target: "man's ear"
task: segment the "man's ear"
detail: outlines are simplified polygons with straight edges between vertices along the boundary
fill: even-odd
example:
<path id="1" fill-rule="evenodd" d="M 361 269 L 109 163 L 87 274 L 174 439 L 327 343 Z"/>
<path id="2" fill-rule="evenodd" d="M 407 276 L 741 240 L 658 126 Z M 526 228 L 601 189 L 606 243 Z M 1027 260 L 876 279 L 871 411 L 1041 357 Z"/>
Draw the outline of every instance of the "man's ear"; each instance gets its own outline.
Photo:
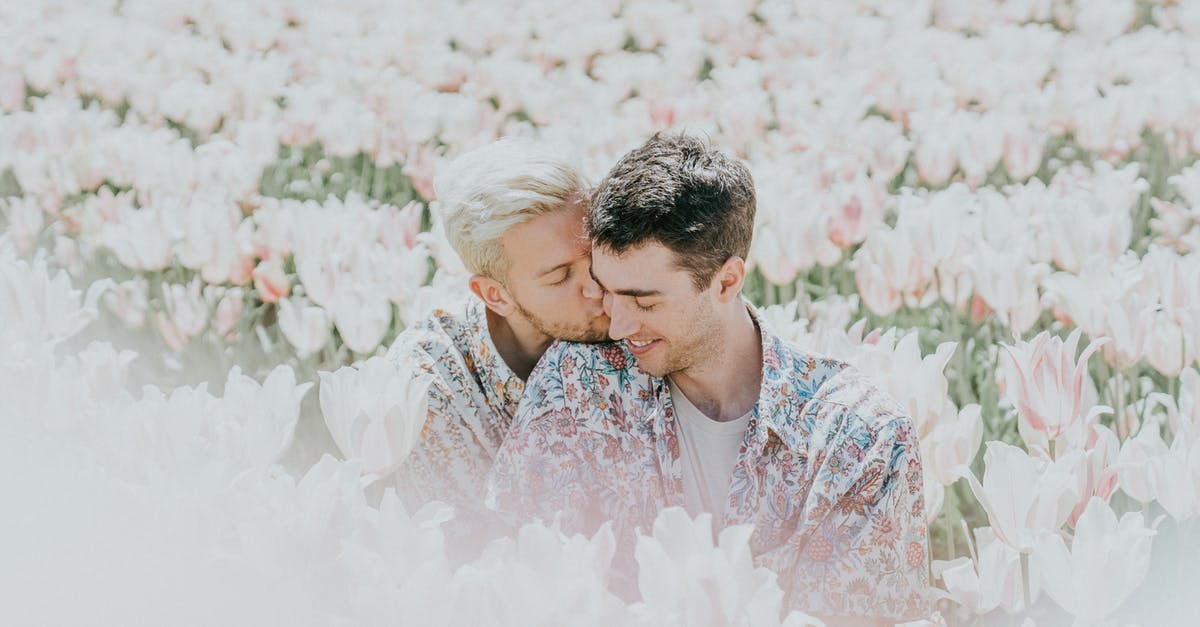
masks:
<path id="1" fill-rule="evenodd" d="M 476 273 L 470 278 L 469 283 L 470 290 L 491 310 L 502 317 L 506 317 L 512 314 L 516 309 L 515 302 L 506 288 L 499 281 Z"/>
<path id="2" fill-rule="evenodd" d="M 732 256 L 718 269 L 713 278 L 713 283 L 716 289 L 716 294 L 719 302 L 727 303 L 739 298 L 744 284 L 746 271 L 745 262 L 741 257 Z"/>

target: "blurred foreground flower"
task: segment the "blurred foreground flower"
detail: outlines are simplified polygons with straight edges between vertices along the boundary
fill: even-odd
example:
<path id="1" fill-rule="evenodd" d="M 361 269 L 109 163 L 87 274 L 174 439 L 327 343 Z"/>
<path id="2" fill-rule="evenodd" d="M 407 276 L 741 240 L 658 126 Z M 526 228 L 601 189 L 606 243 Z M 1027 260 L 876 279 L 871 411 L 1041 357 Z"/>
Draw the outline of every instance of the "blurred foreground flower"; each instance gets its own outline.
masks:
<path id="1" fill-rule="evenodd" d="M 934 561 L 932 567 L 935 575 L 940 575 L 945 584 L 948 597 L 975 615 L 984 615 L 1000 607 L 1010 614 L 1021 610 L 1025 607 L 1023 579 L 1019 552 L 998 539 L 990 527 L 981 527 L 974 530 L 975 544 L 972 548 L 973 557 L 963 557 L 948 561 Z"/>
<path id="2" fill-rule="evenodd" d="M 635 552 L 639 568 L 638 584 L 643 601 L 633 606 L 632 611 L 645 625 L 716 626 L 734 625 L 748 627 L 822 625 L 819 621 L 796 611 L 780 622 L 783 594 L 774 572 L 754 565 L 749 546 L 753 526 L 739 525 L 724 528 L 713 542 L 712 515 L 705 513 L 692 519 L 683 508 L 671 507 L 659 513 L 650 536 L 639 536 Z"/>
<path id="3" fill-rule="evenodd" d="M 432 380 L 430 376 L 412 371 L 401 371 L 384 357 L 373 357 L 355 366 L 343 367 L 334 372 L 320 372 L 320 404 L 325 423 L 335 443 L 346 459 L 362 458 L 365 473 L 383 477 L 399 466 L 417 443 L 427 416 L 426 392 Z"/>
<path id="4" fill-rule="evenodd" d="M 1046 533 L 1039 536 L 1036 542 L 1031 564 L 1037 572 L 1043 588 L 1052 599 L 1075 617 L 1077 625 L 1098 623 L 1116 611 L 1145 578 L 1150 565 L 1151 538 L 1156 532 L 1146 526 L 1141 512 L 1125 513 L 1118 522 L 1116 514 L 1102 499 L 1092 498 L 1079 520 L 1069 550 L 1062 536 L 1056 533 Z"/>

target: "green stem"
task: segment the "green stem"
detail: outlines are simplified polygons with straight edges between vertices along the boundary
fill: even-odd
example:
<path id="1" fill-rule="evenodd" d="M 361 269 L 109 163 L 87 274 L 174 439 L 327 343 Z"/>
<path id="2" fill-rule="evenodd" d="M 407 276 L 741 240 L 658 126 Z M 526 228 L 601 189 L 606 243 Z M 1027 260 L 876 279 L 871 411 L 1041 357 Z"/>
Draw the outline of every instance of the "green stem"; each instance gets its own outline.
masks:
<path id="1" fill-rule="evenodd" d="M 950 560 L 954 559 L 956 555 L 955 527 L 953 519 L 956 512 L 955 493 L 952 486 L 945 487 L 945 498 L 943 506 L 943 522 L 947 545 L 947 559 Z"/>

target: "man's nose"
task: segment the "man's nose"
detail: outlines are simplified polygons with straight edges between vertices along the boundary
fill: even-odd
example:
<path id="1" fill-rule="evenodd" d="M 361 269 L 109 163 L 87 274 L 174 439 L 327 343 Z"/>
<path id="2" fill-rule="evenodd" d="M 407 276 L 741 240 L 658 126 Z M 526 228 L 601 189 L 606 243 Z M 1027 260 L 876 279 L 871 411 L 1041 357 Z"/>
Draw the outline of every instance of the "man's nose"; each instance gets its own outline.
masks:
<path id="1" fill-rule="evenodd" d="M 598 300 L 604 297 L 604 291 L 594 279 L 589 274 L 583 278 L 582 294 L 585 298 L 593 300 Z"/>
<path id="2" fill-rule="evenodd" d="M 611 339 L 616 340 L 620 340 L 631 335 L 636 331 L 638 326 L 636 320 L 628 313 L 627 308 L 623 306 L 609 295 L 604 298 L 605 305 L 605 309 L 610 318 L 609 334 Z"/>

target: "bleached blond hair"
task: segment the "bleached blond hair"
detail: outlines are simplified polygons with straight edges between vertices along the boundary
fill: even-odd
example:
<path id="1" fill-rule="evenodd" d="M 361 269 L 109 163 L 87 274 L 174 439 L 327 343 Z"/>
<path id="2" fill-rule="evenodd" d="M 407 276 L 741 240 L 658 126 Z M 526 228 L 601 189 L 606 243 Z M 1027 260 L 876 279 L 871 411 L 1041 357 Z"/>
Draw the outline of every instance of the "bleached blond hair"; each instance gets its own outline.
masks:
<path id="1" fill-rule="evenodd" d="M 531 219 L 587 200 L 587 185 L 577 163 L 555 147 L 528 139 L 505 138 L 459 156 L 438 173 L 434 180 L 437 207 L 447 237 L 468 270 L 503 282 L 507 277 L 507 264 L 500 239 L 508 229 Z"/>

